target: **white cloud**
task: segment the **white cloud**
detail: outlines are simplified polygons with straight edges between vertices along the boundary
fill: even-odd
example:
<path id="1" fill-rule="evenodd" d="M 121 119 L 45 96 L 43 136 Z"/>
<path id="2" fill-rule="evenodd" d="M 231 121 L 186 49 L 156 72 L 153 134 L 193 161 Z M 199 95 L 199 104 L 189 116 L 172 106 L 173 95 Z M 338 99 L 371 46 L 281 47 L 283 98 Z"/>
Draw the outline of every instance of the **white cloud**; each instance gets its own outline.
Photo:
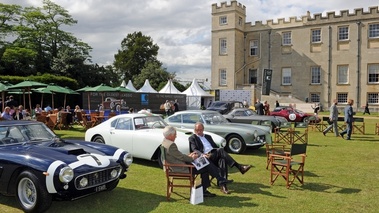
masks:
<path id="1" fill-rule="evenodd" d="M 136 31 L 140 31 L 145 35 L 150 36 L 160 48 L 158 58 L 170 72 L 176 72 L 178 77 L 182 79 L 191 79 L 195 77 L 201 79 L 210 78 L 211 58 L 211 5 L 215 3 L 219 4 L 227 0 L 151 0 L 147 1 L 139 0 L 114 0 L 110 1 L 98 0 L 51 0 L 66 9 L 79 23 L 67 29 L 78 38 L 87 43 L 94 49 L 91 54 L 94 63 L 103 64 L 111 64 L 123 38 Z M 319 0 L 315 1 L 293 0 L 242 0 L 238 2 L 246 6 L 248 22 L 262 21 L 264 23 L 270 19 L 275 20 L 279 18 L 300 17 L 306 15 L 307 10 L 313 14 L 334 11 L 338 14 L 340 10 L 348 10 L 352 12 L 354 8 L 363 8 L 365 12 L 370 7 L 379 5 L 377 0 L 348 1 L 344 0 Z M 3 0 L 2 3 L 11 4 L 18 4 L 24 6 L 42 6 L 42 0 Z"/>

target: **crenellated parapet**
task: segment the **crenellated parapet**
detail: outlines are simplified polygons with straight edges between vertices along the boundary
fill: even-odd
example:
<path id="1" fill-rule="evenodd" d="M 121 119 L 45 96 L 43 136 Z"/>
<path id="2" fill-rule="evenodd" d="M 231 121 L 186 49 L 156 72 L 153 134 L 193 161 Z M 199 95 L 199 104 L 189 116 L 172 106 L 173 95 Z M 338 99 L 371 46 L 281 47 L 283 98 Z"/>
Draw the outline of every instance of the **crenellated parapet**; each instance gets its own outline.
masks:
<path id="1" fill-rule="evenodd" d="M 325 16 L 321 13 L 312 14 L 308 11 L 306 15 L 299 17 L 291 17 L 288 19 L 280 18 L 275 21 L 273 19 L 267 20 L 265 25 L 262 21 L 255 21 L 255 25 L 248 21 L 246 24 L 247 28 L 249 25 L 253 28 L 267 28 L 265 27 L 274 28 L 278 28 L 295 26 L 299 26 L 304 24 L 329 23 L 357 20 L 363 20 L 368 19 L 379 18 L 378 6 L 373 7 L 369 7 L 369 11 L 364 11 L 363 8 L 358 8 L 354 9 L 354 12 L 350 13 L 349 10 L 341 10 L 337 15 L 335 11 L 331 12 L 327 12 Z"/>
<path id="2" fill-rule="evenodd" d="M 212 13 L 217 13 L 231 11 L 239 11 L 241 13 L 246 14 L 246 7 L 240 3 L 239 3 L 236 1 L 231 1 L 229 5 L 227 2 L 221 2 L 219 7 L 217 4 L 217 3 L 212 4 Z"/>

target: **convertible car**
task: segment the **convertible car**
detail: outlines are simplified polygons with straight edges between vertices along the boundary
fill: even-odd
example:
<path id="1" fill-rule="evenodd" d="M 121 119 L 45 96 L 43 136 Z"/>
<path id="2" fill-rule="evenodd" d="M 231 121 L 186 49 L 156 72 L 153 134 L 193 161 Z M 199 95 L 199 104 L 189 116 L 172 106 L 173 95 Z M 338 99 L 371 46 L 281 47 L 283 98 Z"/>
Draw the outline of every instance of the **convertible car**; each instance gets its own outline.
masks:
<path id="1" fill-rule="evenodd" d="M 236 108 L 238 109 L 233 109 L 232 111 L 225 115 L 223 115 L 227 120 L 233 123 L 241 123 L 254 124 L 259 125 L 270 126 L 273 132 L 282 125 L 289 122 L 283 117 L 279 116 L 261 115 L 259 115 L 254 111 L 248 108 Z"/>
<path id="2" fill-rule="evenodd" d="M 60 139 L 43 123 L 36 121 L 1 121 L 0 126 L 0 193 L 6 195 L 16 196 L 17 200 L 21 207 L 25 212 L 45 212 L 51 205 L 53 200 L 57 199 L 62 200 L 70 200 L 93 194 L 101 191 L 114 189 L 117 186 L 120 179 L 126 178 L 126 173 L 133 160 L 131 154 L 121 149 L 107 145 L 75 140 L 64 140 Z"/>
<path id="3" fill-rule="evenodd" d="M 205 130 L 216 134 L 226 139 L 226 146 L 227 150 L 233 153 L 243 153 L 246 149 L 246 147 L 253 147 L 258 148 L 262 146 L 267 142 L 271 142 L 271 131 L 270 127 L 266 126 L 248 124 L 232 123 L 230 122 L 218 112 L 209 110 L 186 110 L 184 111 L 180 111 L 164 119 L 170 125 L 175 126 L 181 128 L 191 128 L 193 129 L 196 122 L 200 122 L 204 124 Z"/>
<path id="4" fill-rule="evenodd" d="M 168 125 L 160 116 L 148 113 L 136 113 L 132 114 L 121 114 L 113 117 L 92 128 L 88 129 L 85 134 L 85 140 L 112 145 L 127 150 L 132 154 L 134 158 L 139 158 L 148 160 L 157 161 L 162 166 L 160 155 L 160 146 L 163 140 L 163 128 Z M 193 134 L 193 128 L 189 129 L 181 129 L 177 128 L 177 136 L 175 142 L 182 153 L 190 153 L 188 137 Z M 215 134 L 206 132 L 207 134 L 211 134 L 216 143 L 219 147 L 223 147 L 226 143 L 225 139 Z"/>

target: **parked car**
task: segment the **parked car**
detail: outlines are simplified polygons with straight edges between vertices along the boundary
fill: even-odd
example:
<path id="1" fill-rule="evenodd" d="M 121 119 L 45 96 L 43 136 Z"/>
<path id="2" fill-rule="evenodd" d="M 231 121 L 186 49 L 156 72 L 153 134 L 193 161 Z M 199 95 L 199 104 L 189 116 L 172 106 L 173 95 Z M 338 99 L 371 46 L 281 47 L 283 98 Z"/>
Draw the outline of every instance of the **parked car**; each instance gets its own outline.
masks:
<path id="1" fill-rule="evenodd" d="M 170 125 L 182 128 L 194 128 L 194 124 L 197 122 L 201 122 L 204 124 L 205 130 L 216 134 L 226 139 L 226 146 L 227 150 L 233 153 L 243 153 L 247 147 L 253 147 L 258 148 L 264 145 L 267 141 L 271 141 L 271 131 L 270 127 L 257 125 L 232 123 L 230 122 L 218 112 L 209 110 L 186 110 L 184 111 L 180 111 L 164 119 Z"/>
<path id="2" fill-rule="evenodd" d="M 243 123 L 261 125 L 270 126 L 272 130 L 272 132 L 274 132 L 276 128 L 280 128 L 281 124 L 287 123 L 288 121 L 283 117 L 279 116 L 263 115 L 259 115 L 254 111 L 248 108 L 237 108 L 232 110 L 232 111 L 225 115 L 223 115 L 227 120 L 233 123 Z"/>
<path id="3" fill-rule="evenodd" d="M 126 108 L 126 102 L 122 99 L 117 99 L 112 97 L 108 97 L 102 102 L 103 110 L 107 109 L 111 109 L 119 111 L 122 108 Z"/>
<path id="4" fill-rule="evenodd" d="M 42 212 L 47 210 L 51 205 L 53 199 L 57 199 L 70 200 L 79 198 L 102 191 L 114 189 L 118 184 L 119 180 L 126 178 L 126 173 L 132 162 L 132 158 L 131 154 L 122 149 L 111 146 L 76 140 L 65 140 L 59 139 L 43 122 L 22 120 L 20 121 L 0 121 L 0 194 L 15 196 L 22 209 L 26 212 Z"/>
<path id="5" fill-rule="evenodd" d="M 207 110 L 210 110 L 219 112 L 221 114 L 226 114 L 230 112 L 232 110 L 236 108 L 242 108 L 244 107 L 242 102 L 238 101 L 216 101 L 212 103 L 210 104 L 212 105 L 208 106 Z"/>
<path id="6" fill-rule="evenodd" d="M 275 116 L 280 116 L 286 118 L 288 121 L 293 122 L 309 122 L 309 119 L 315 115 L 307 113 L 306 113 L 300 110 L 289 107 L 278 107 L 271 111 L 270 115 Z M 314 118 L 316 123 L 320 121 L 319 118 Z"/>
<path id="7" fill-rule="evenodd" d="M 168 125 L 160 116 L 152 114 L 135 113 L 133 114 L 123 114 L 112 117 L 98 125 L 87 130 L 85 134 L 85 140 L 112 145 L 127 150 L 132 154 L 134 158 L 138 158 L 155 161 L 162 165 L 160 154 L 160 146 L 163 140 L 163 128 Z M 177 136 L 175 142 L 182 153 L 190 153 L 188 137 L 193 134 L 193 128 L 189 129 L 177 129 Z M 226 142 L 224 138 L 212 133 L 208 133 L 214 137 L 216 143 L 221 147 L 225 146 Z"/>

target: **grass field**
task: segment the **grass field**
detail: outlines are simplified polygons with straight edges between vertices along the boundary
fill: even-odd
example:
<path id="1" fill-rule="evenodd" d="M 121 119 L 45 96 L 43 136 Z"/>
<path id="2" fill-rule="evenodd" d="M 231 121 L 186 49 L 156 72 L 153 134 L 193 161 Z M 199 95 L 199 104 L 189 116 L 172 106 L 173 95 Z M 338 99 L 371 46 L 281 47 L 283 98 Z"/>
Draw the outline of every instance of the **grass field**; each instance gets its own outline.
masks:
<path id="1" fill-rule="evenodd" d="M 265 147 L 258 150 L 249 150 L 241 155 L 232 155 L 238 162 L 255 166 L 243 176 L 233 167 L 230 172 L 230 177 L 235 182 L 229 185 L 232 194 L 228 195 L 221 194 L 217 187 L 210 187 L 210 191 L 218 195 L 213 198 L 205 198 L 205 202 L 199 205 L 190 205 L 189 200 L 189 189 L 176 188 L 177 194 L 172 194 L 172 200 L 168 202 L 165 197 L 166 189 L 165 175 L 155 162 L 135 159 L 128 173 L 128 177 L 120 182 L 119 186 L 111 192 L 104 192 L 74 201 L 54 201 L 48 212 L 82 212 L 86 213 L 125 212 L 223 212 L 371 212 L 378 212 L 379 205 L 377 200 L 379 196 L 379 173 L 377 169 L 379 164 L 378 152 L 379 148 L 379 135 L 375 135 L 375 124 L 379 122 L 379 116 L 365 117 L 366 135 L 353 134 L 351 142 L 335 137 L 331 132 L 325 137 L 319 132 L 310 130 L 305 169 L 305 184 L 302 186 L 297 183 L 287 190 L 284 179 L 278 179 L 272 187 L 269 182 L 270 172 L 265 169 L 266 165 Z M 0 212 L 23 212 L 19 209 L 14 197 L 7 197 L 0 195 Z M 84 131 L 56 131 L 62 138 L 83 138 Z"/>

